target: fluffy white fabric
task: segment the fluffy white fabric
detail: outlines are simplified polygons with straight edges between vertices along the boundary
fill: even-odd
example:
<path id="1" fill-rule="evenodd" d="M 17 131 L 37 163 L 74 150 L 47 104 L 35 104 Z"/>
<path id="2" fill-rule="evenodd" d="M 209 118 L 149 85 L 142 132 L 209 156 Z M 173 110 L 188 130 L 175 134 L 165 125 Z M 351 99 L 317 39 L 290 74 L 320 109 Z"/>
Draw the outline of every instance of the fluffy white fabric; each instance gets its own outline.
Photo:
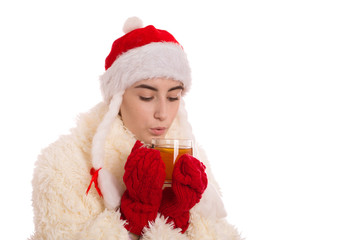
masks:
<path id="1" fill-rule="evenodd" d="M 190 219 L 191 223 L 187 232 L 189 239 L 214 240 L 212 239 L 221 240 L 244 240 L 240 236 L 235 227 L 227 223 L 226 219 L 211 219 L 205 218 L 194 211 L 191 211 L 191 215 Z"/>
<path id="2" fill-rule="evenodd" d="M 197 204 L 194 208 L 199 214 L 207 218 L 218 219 L 225 218 L 227 215 L 225 208 L 221 199 L 220 193 L 217 191 L 215 186 L 211 183 L 209 183 L 207 188 L 204 193 L 201 200 L 203 204 Z"/>
<path id="3" fill-rule="evenodd" d="M 166 77 L 181 81 L 184 85 L 185 91 L 189 90 L 191 83 L 191 76 L 190 67 L 185 53 L 181 46 L 175 43 L 155 42 L 138 48 L 132 49 L 121 55 L 117 59 L 107 71 L 100 77 L 101 89 L 104 100 L 109 104 L 113 95 L 120 91 L 125 89 L 132 85 L 136 82 L 145 79 L 160 77 Z"/>
<path id="4" fill-rule="evenodd" d="M 99 197 L 93 186 L 86 196 L 86 190 L 90 182 L 91 176 L 89 172 L 92 166 L 91 157 L 92 140 L 99 124 L 108 110 L 106 103 L 100 103 L 88 113 L 81 115 L 76 128 L 72 130 L 70 135 L 60 137 L 57 141 L 42 151 L 36 164 L 33 181 L 33 200 L 35 232 L 31 240 L 50 239 L 128 239 L 129 235 L 123 226 L 124 222 L 120 220 L 120 213 L 105 208 L 103 199 Z M 194 208 L 192 208 L 189 228 L 183 235 L 179 234 L 179 230 L 166 223 L 165 219 L 159 216 L 149 228 L 144 230 L 144 239 L 240 239 L 236 229 L 227 223 L 225 219 L 207 218 Z M 132 134 L 124 127 L 118 116 L 113 123 L 105 144 L 105 151 L 104 166 L 119 183 L 121 187 L 125 189 L 122 179 L 124 172 L 124 166 L 128 156 L 136 140 Z M 198 158 L 206 164 L 209 182 L 218 190 L 217 185 L 212 174 L 211 169 L 201 149 L 198 149 Z M 182 134 L 187 133 L 179 128 L 179 120 L 177 119 L 168 134 Z M 200 201 L 199 206 L 207 202 Z"/>
<path id="5" fill-rule="evenodd" d="M 144 234 L 142 237 L 143 240 L 152 240 L 150 239 L 165 240 L 173 239 L 180 240 L 189 240 L 185 234 L 181 234 L 181 229 L 177 228 L 178 229 L 174 229 L 174 226 L 171 224 L 166 224 L 166 218 L 165 218 L 159 214 L 158 215 L 154 222 L 151 223 L 147 229 L 145 229 Z"/>
<path id="6" fill-rule="evenodd" d="M 103 196 L 105 204 L 107 208 L 112 210 L 117 208 L 120 202 L 122 193 L 126 190 L 121 186 L 116 178 L 104 167 L 104 163 L 105 151 L 104 149 L 106 140 L 114 121 L 118 115 L 123 96 L 124 91 L 120 91 L 114 95 L 109 106 L 109 110 L 108 111 L 99 125 L 93 139 L 92 150 L 92 163 L 95 170 L 102 168 L 99 172 L 98 179 L 99 187 Z"/>

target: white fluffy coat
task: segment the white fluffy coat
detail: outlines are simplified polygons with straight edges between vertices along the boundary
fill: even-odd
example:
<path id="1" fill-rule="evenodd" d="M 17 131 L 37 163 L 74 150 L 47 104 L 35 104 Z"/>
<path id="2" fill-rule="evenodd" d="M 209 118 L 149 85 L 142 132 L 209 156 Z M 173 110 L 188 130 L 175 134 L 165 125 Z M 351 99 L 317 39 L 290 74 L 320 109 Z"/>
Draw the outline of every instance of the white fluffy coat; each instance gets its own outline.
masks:
<path id="1" fill-rule="evenodd" d="M 35 231 L 31 238 L 32 240 L 59 239 L 65 240 L 80 239 L 108 239 L 129 239 L 127 230 L 123 227 L 124 221 L 120 220 L 120 213 L 106 209 L 103 201 L 93 186 L 87 195 L 85 194 L 91 178 L 90 171 L 92 166 L 91 157 L 92 139 L 101 120 L 108 109 L 106 103 L 100 103 L 88 112 L 80 116 L 77 127 L 72 130 L 70 135 L 62 136 L 54 143 L 42 151 L 36 164 L 33 181 L 33 202 Z M 196 157 L 204 163 L 207 167 L 209 186 L 205 193 L 203 198 L 191 211 L 190 226 L 184 234 L 180 234 L 180 229 L 174 229 L 171 224 L 166 224 L 165 218 L 159 214 L 155 221 L 150 224 L 148 228 L 144 229 L 142 239 L 147 240 L 158 239 L 216 239 L 239 240 L 240 236 L 236 229 L 225 220 L 225 212 L 220 197 L 217 195 L 219 188 L 213 176 L 208 162 L 202 150 L 197 147 L 195 151 Z M 121 185 L 125 189 L 122 179 L 124 172 L 124 166 L 128 156 L 136 140 L 132 134 L 123 126 L 121 119 L 117 117 L 106 140 L 104 167 L 114 175 Z M 187 137 L 182 134 L 187 132 L 179 119 L 175 119 L 173 126 L 168 132 L 168 136 Z"/>

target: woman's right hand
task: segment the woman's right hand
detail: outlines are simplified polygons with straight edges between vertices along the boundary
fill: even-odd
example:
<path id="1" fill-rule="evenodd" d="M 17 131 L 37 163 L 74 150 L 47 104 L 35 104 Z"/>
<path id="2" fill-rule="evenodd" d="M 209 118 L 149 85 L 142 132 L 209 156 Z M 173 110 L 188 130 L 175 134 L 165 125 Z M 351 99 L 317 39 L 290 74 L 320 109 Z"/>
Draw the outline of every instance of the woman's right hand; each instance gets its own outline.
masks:
<path id="1" fill-rule="evenodd" d="M 149 221 L 155 221 L 162 197 L 162 189 L 165 179 L 165 167 L 164 163 L 161 159 L 159 151 L 145 146 L 139 141 L 137 141 L 134 146 L 129 156 L 125 165 L 125 171 L 123 179 L 127 189 L 122 196 L 120 208 L 122 219 L 127 220 L 128 224 L 124 226 L 128 229 L 127 230 L 137 235 L 141 235 L 142 229 L 147 225 Z"/>

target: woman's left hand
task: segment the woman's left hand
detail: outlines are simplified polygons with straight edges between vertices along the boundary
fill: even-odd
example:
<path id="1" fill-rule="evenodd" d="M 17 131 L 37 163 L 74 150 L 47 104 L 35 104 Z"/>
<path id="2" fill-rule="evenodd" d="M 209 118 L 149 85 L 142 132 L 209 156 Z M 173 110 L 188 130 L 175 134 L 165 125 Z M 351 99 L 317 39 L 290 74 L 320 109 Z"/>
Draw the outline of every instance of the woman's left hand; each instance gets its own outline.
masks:
<path id="1" fill-rule="evenodd" d="M 195 204 L 199 202 L 207 186 L 208 182 L 207 176 L 205 172 L 206 166 L 191 155 L 186 154 L 181 156 L 174 167 L 172 186 L 171 188 L 165 188 L 163 192 L 163 196 L 159 211 L 163 215 L 168 218 L 168 222 L 173 222 L 176 228 L 181 228 L 184 233 L 189 225 L 189 211 Z"/>

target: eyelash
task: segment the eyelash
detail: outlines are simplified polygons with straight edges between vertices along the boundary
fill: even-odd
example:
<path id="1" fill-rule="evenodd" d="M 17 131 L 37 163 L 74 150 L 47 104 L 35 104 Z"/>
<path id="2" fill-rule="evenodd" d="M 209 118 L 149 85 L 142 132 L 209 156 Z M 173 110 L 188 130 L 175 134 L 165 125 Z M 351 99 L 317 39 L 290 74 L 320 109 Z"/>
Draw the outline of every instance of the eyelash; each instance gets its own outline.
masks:
<path id="1" fill-rule="evenodd" d="M 155 98 L 153 97 L 147 97 L 139 96 L 140 100 L 147 102 L 149 102 Z M 176 98 L 170 97 L 168 97 L 168 99 L 170 102 L 174 102 L 179 100 L 179 97 L 174 97 Z"/>
<path id="2" fill-rule="evenodd" d="M 148 97 L 150 98 L 146 97 L 139 96 L 140 100 L 147 102 L 151 101 L 154 97 Z"/>
<path id="3" fill-rule="evenodd" d="M 168 97 L 168 99 L 170 102 L 174 102 L 179 100 L 179 97 L 174 97 L 176 98 L 170 97 Z"/>

